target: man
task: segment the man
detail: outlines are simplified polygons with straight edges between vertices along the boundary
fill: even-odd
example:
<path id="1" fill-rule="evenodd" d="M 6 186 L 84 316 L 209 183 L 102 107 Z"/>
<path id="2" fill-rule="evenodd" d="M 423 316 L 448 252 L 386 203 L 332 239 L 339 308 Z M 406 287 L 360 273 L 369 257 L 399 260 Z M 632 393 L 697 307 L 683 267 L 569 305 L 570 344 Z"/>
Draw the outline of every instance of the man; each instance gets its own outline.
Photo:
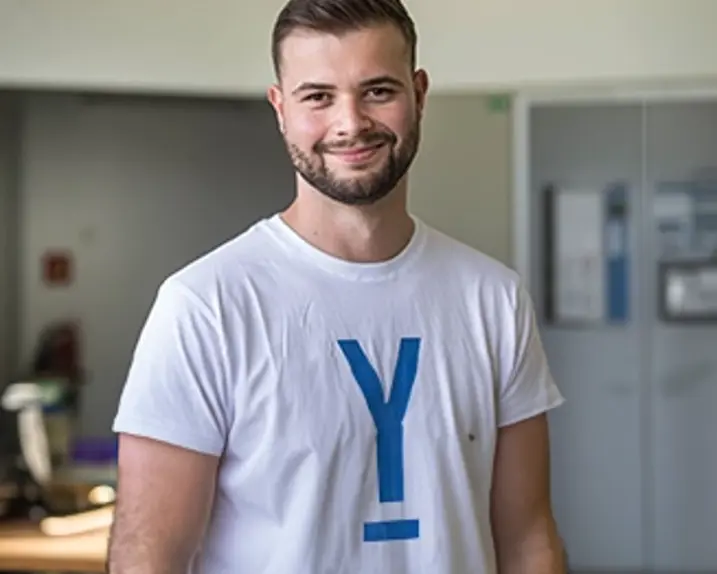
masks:
<path id="1" fill-rule="evenodd" d="M 530 300 L 513 271 L 428 227 L 407 212 L 407 173 L 417 151 L 428 82 L 426 73 L 415 68 L 416 31 L 400 0 L 291 0 L 276 20 L 273 52 L 278 82 L 268 93 L 297 174 L 295 202 L 284 212 L 270 217 L 173 275 L 162 285 L 138 344 L 114 426 L 120 436 L 119 491 L 109 559 L 111 574 L 202 572 L 208 574 L 564 574 L 562 550 L 551 511 L 546 412 L 563 401 L 550 375 L 535 326 Z"/>

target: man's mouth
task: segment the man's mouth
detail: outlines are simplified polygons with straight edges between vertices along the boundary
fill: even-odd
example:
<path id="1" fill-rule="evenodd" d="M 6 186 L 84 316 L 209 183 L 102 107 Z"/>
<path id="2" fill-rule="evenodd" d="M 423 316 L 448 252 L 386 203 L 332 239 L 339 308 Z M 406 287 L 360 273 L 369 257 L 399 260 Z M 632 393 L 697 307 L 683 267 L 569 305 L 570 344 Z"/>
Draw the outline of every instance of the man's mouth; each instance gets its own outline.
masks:
<path id="1" fill-rule="evenodd" d="M 350 148 L 343 148 L 334 150 L 330 153 L 337 156 L 347 163 L 362 163 L 368 161 L 387 143 L 382 141 L 373 144 Z"/>

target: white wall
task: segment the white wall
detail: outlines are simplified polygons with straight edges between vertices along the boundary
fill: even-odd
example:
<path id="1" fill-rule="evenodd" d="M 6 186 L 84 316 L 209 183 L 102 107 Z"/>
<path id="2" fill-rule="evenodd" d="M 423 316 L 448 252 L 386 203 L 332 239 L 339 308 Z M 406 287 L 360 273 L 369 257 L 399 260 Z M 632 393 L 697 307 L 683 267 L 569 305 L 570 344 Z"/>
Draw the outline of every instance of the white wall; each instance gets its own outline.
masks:
<path id="1" fill-rule="evenodd" d="M 514 88 L 532 84 L 697 79 L 717 75 L 717 3 L 712 0 L 517 0 L 405 0 L 419 25 L 421 62 L 431 70 L 437 90 Z M 0 85 L 16 85 L 161 90 L 218 93 L 261 93 L 272 79 L 269 58 L 269 40 L 271 25 L 284 0 L 173 0 L 171 7 L 160 0 L 61 0 L 1 0 L 0 5 Z"/>
<path id="2" fill-rule="evenodd" d="M 31 101 L 25 119 L 22 166 L 23 176 L 21 227 L 22 251 L 22 357 L 27 362 L 34 350 L 40 330 L 50 321 L 69 318 L 79 319 L 82 328 L 84 363 L 89 373 L 82 416 L 82 431 L 89 434 L 107 433 L 138 332 L 160 281 L 175 269 L 243 229 L 257 219 L 287 204 L 292 194 L 293 177 L 268 104 L 244 102 L 221 110 L 196 105 L 106 102 L 85 103 L 71 99 L 41 98 Z M 74 251 L 77 282 L 65 289 L 49 289 L 40 280 L 40 259 L 47 248 L 68 248 Z"/>
<path id="3" fill-rule="evenodd" d="M 31 99 L 24 122 L 22 169 L 22 358 L 29 361 L 40 329 L 50 321 L 74 316 L 82 322 L 85 362 L 89 376 L 82 422 L 84 433 L 107 433 L 135 341 L 157 285 L 166 275 L 195 256 L 240 231 L 261 216 L 286 205 L 293 195 L 293 176 L 269 106 L 263 102 L 244 102 L 219 108 L 200 105 L 109 102 L 92 103 L 71 98 L 45 97 Z M 411 209 L 425 221 L 507 262 L 510 254 L 509 149 L 510 115 L 489 112 L 482 97 L 440 96 L 429 99 L 421 150 L 411 180 Z M 71 248 L 76 256 L 77 282 L 67 289 L 52 290 L 41 284 L 39 260 L 46 248 Z"/>
<path id="4" fill-rule="evenodd" d="M 17 242 L 18 180 L 19 121 L 18 106 L 13 98 L 0 96 L 0 388 L 15 374 L 17 347 L 16 332 L 17 328 L 18 258 Z"/>
<path id="5" fill-rule="evenodd" d="M 410 206 L 413 211 L 428 223 L 447 232 L 454 237 L 507 263 L 512 263 L 511 141 L 512 121 L 510 110 L 493 111 L 485 97 L 478 95 L 449 95 L 429 98 L 423 128 L 423 139 L 418 158 L 411 176 Z"/>

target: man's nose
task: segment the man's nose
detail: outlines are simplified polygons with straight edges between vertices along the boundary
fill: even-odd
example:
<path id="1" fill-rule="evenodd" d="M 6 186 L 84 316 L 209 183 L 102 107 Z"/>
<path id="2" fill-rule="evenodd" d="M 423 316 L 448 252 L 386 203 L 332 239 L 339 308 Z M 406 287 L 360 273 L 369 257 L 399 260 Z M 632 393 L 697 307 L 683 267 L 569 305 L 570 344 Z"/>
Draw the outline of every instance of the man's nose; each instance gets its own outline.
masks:
<path id="1" fill-rule="evenodd" d="M 350 97 L 346 97 L 340 99 L 334 107 L 336 115 L 335 119 L 336 133 L 338 137 L 347 138 L 351 138 L 356 137 L 360 134 L 367 131 L 372 127 L 373 123 L 365 107 L 361 101 L 356 98 Z"/>

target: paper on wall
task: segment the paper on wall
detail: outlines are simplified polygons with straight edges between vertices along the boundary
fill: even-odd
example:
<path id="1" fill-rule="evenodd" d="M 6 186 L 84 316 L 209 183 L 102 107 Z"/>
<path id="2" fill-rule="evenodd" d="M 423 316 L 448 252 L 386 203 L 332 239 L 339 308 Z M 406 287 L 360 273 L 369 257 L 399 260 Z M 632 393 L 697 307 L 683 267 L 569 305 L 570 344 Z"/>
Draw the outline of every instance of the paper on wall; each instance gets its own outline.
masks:
<path id="1" fill-rule="evenodd" d="M 556 230 L 555 253 L 556 270 L 555 279 L 555 312 L 557 321 L 602 321 L 605 314 L 605 291 L 603 201 L 603 193 L 598 190 L 580 190 L 562 189 L 557 191 L 555 199 L 556 203 Z"/>

